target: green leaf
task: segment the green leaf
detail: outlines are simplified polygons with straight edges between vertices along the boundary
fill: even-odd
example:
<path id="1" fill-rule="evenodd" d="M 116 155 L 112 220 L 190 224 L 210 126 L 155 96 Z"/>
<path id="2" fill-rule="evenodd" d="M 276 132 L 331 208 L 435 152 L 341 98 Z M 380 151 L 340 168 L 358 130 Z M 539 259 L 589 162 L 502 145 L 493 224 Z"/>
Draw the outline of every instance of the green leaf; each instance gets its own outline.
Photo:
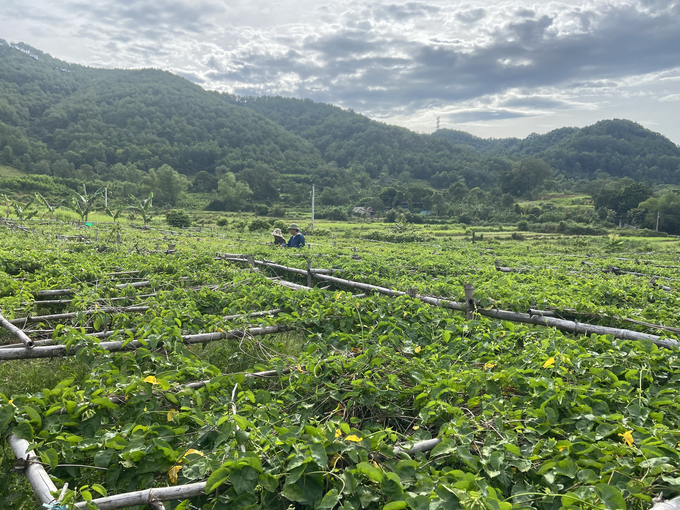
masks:
<path id="1" fill-rule="evenodd" d="M 620 492 L 617 488 L 603 483 L 595 485 L 595 492 L 602 501 L 608 510 L 625 510 L 626 508 L 625 500 Z"/>
<path id="2" fill-rule="evenodd" d="M 259 482 L 259 477 L 257 471 L 248 465 L 233 472 L 229 478 L 229 480 L 237 493 L 239 495 L 254 491 Z"/>
<path id="3" fill-rule="evenodd" d="M 310 448 L 311 456 L 318 465 L 322 468 L 326 468 L 328 463 L 328 458 L 323 444 L 319 443 L 311 443 Z"/>
<path id="4" fill-rule="evenodd" d="M 295 502 L 303 503 L 304 504 L 308 502 L 302 490 L 298 485 L 294 484 L 289 484 L 284 486 L 282 494 L 285 498 Z"/>
<path id="5" fill-rule="evenodd" d="M 57 451 L 51 448 L 43 452 L 40 452 L 40 457 L 43 463 L 49 465 L 51 469 L 55 469 L 58 464 L 58 456 Z"/>
<path id="6" fill-rule="evenodd" d="M 570 478 L 574 478 L 579 470 L 578 466 L 573 460 L 569 459 L 558 461 L 555 467 L 555 473 L 566 476 Z"/>
<path id="7" fill-rule="evenodd" d="M 407 508 L 407 503 L 404 501 L 394 501 L 384 505 L 382 510 L 402 510 L 406 508 Z"/>
<path id="8" fill-rule="evenodd" d="M 25 406 L 24 409 L 30 420 L 30 422 L 38 428 L 41 428 L 42 420 L 40 415 L 33 407 L 29 406 Z"/>
<path id="9" fill-rule="evenodd" d="M 206 483 L 205 493 L 208 494 L 227 481 L 231 472 L 230 468 L 222 467 L 217 470 L 211 474 Z"/>
<path id="10" fill-rule="evenodd" d="M 340 500 L 339 494 L 336 489 L 332 489 L 324 496 L 321 502 L 317 508 L 317 510 L 332 510 L 337 504 Z"/>
<path id="11" fill-rule="evenodd" d="M 431 451 L 430 456 L 433 457 L 450 453 L 456 450 L 456 446 L 454 441 L 447 437 L 446 437 Z"/>
<path id="12" fill-rule="evenodd" d="M 12 433 L 21 438 L 30 441 L 34 438 L 34 431 L 32 427 L 29 422 L 22 422 L 12 429 Z"/>
<path id="13" fill-rule="evenodd" d="M 14 417 L 14 407 L 10 405 L 3 405 L 0 409 L 0 431 L 1 433 L 4 429 Z"/>
<path id="14" fill-rule="evenodd" d="M 363 474 L 372 480 L 380 483 L 383 479 L 383 473 L 377 468 L 367 462 L 362 462 L 356 465 L 359 472 Z"/>
<path id="15" fill-rule="evenodd" d="M 102 485 L 98 484 L 94 484 L 90 487 L 95 491 L 98 492 L 101 496 L 105 497 L 107 496 L 107 492 L 106 490 Z"/>
<path id="16" fill-rule="evenodd" d="M 259 481 L 262 486 L 266 491 L 271 492 L 277 492 L 279 485 L 279 479 L 276 477 L 268 473 L 263 474 L 259 475 Z"/>

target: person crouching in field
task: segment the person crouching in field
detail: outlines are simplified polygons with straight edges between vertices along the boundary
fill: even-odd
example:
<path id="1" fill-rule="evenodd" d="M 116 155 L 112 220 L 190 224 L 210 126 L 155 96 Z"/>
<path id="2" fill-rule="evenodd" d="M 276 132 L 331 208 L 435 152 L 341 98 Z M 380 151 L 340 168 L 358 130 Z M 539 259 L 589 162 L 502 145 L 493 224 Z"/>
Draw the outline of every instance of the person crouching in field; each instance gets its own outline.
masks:
<path id="1" fill-rule="evenodd" d="M 294 223 L 289 226 L 289 232 L 291 235 L 291 237 L 287 243 L 280 246 L 287 248 L 301 248 L 305 246 L 305 238 L 300 232 L 299 228 L 297 224 Z"/>
<path id="2" fill-rule="evenodd" d="M 274 237 L 274 245 L 276 246 L 285 245 L 286 243 L 285 238 L 284 240 L 283 234 L 280 228 L 275 228 L 271 233 Z"/>

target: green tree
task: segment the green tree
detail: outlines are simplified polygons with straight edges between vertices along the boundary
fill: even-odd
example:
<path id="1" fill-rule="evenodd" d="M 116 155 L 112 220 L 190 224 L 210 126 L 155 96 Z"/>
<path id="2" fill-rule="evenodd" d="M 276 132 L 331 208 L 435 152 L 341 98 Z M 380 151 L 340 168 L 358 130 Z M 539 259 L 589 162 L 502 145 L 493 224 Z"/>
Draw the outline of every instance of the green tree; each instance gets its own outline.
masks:
<path id="1" fill-rule="evenodd" d="M 103 193 L 104 188 L 100 188 L 92 194 L 88 196 L 85 185 L 83 185 L 84 191 L 84 196 L 72 190 L 72 198 L 70 202 L 66 201 L 65 205 L 71 209 L 79 215 L 82 221 L 88 221 L 88 217 L 94 206 L 97 197 Z"/>
<path id="2" fill-rule="evenodd" d="M 247 183 L 253 194 L 256 200 L 273 200 L 278 198 L 278 191 L 277 186 L 280 174 L 269 166 L 263 163 L 256 163 L 249 167 L 238 173 L 237 180 Z"/>
<path id="3" fill-rule="evenodd" d="M 244 182 L 237 182 L 234 174 L 228 171 L 220 180 L 218 184 L 217 197 L 223 203 L 226 210 L 233 211 L 238 211 L 244 208 L 246 203 L 254 195 L 248 184 Z"/>
<path id="4" fill-rule="evenodd" d="M 649 228 L 655 228 L 658 214 L 659 222 L 659 230 L 673 234 L 680 234 L 680 194 L 673 192 L 669 192 L 659 197 L 652 197 L 639 204 L 639 208 L 646 211 L 645 225 Z"/>
<path id="5" fill-rule="evenodd" d="M 154 194 L 151 191 L 148 196 L 144 201 L 140 201 L 138 198 L 133 195 L 129 196 L 135 205 L 125 208 L 128 210 L 132 210 L 137 211 L 143 218 L 143 222 L 146 226 L 150 218 L 150 213 L 152 206 Z M 117 212 L 114 218 L 114 223 L 118 214 Z"/>
<path id="6" fill-rule="evenodd" d="M 532 157 L 526 157 L 521 160 L 514 163 L 510 171 L 501 172 L 498 177 L 500 186 L 504 193 L 510 193 L 516 196 L 522 196 L 528 194 L 539 186 L 547 179 L 553 176 L 553 171 L 549 164 L 542 160 Z"/>

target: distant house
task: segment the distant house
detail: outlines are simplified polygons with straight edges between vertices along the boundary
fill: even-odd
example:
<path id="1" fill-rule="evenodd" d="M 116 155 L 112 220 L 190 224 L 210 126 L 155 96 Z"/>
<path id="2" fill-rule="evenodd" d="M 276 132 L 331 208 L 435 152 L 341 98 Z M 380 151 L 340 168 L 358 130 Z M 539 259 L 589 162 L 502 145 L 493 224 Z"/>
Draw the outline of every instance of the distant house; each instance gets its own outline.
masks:
<path id="1" fill-rule="evenodd" d="M 354 207 L 352 211 L 352 214 L 358 216 L 362 216 L 366 217 L 371 218 L 374 216 L 374 212 L 372 208 L 370 207 Z"/>

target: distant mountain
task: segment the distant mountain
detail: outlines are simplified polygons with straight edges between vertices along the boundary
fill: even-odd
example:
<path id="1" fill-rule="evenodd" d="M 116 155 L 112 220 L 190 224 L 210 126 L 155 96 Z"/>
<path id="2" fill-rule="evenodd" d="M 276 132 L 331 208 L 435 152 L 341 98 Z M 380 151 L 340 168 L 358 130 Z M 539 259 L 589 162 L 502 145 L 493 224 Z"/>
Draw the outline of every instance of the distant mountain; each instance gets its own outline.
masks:
<path id="1" fill-rule="evenodd" d="M 312 145 L 250 109 L 235 106 L 221 99 L 219 93 L 209 92 L 176 75 L 158 70 L 118 70 L 96 69 L 65 63 L 25 45 L 11 46 L 0 40 L 0 148 L 11 146 L 11 154 L 5 154 L 5 163 L 30 170 L 31 165 L 41 160 L 52 162 L 64 157 L 77 168 L 83 164 L 105 163 L 109 165 L 134 163 L 144 171 L 166 163 L 182 173 L 193 174 L 201 170 L 214 171 L 216 166 L 224 165 L 237 172 L 249 162 L 263 162 L 280 172 L 307 172 L 323 163 L 319 153 Z"/>
<path id="2" fill-rule="evenodd" d="M 545 160 L 566 179 L 576 180 L 627 176 L 646 183 L 680 183 L 680 148 L 661 135 L 627 120 L 608 120 L 583 128 L 560 128 L 544 135 L 532 135 L 524 139 L 482 139 L 464 132 L 442 129 L 431 135 L 421 135 L 407 129 L 378 122 L 349 110 L 307 100 L 276 97 L 243 98 L 207 91 L 178 76 L 159 70 L 115 70 L 90 68 L 61 61 L 23 44 L 9 44 L 0 38 L 0 163 L 32 173 L 43 173 L 70 178 L 141 182 L 147 173 L 166 164 L 185 175 L 231 171 L 247 182 L 242 170 L 257 168 L 257 175 L 266 176 L 273 197 L 283 174 L 291 176 L 284 181 L 346 187 L 350 194 L 366 189 L 368 181 L 380 186 L 418 179 L 428 181 L 434 188 L 446 188 L 460 180 L 469 188 L 493 189 L 517 160 L 529 156 Z M 259 188 L 250 171 L 250 188 Z M 212 182 L 203 175 L 202 185 Z"/>
<path id="3" fill-rule="evenodd" d="M 647 183 L 680 183 L 680 148 L 666 137 L 629 120 L 614 119 L 600 121 L 593 125 L 582 128 L 560 128 L 543 135 L 534 134 L 522 140 L 514 138 L 502 139 L 483 139 L 458 131 L 443 129 L 436 132 L 432 136 L 446 139 L 455 144 L 481 153 L 514 158 L 525 156 L 533 156 L 544 160 L 566 177 L 574 179 L 593 179 L 606 173 L 613 177 L 628 177 Z"/>

